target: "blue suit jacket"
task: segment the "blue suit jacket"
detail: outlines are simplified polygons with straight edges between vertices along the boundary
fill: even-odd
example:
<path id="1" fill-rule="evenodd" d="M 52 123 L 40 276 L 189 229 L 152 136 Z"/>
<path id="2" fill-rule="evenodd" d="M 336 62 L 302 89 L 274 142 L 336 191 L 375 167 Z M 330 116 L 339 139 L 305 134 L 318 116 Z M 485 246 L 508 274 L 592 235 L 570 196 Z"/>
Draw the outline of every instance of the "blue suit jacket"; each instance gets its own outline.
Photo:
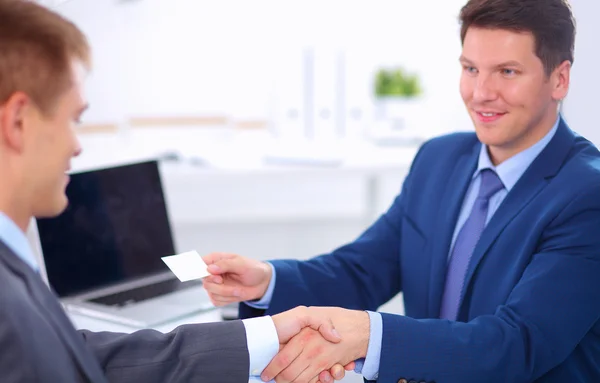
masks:
<path id="1" fill-rule="evenodd" d="M 383 314 L 383 338 L 378 382 L 397 382 L 400 378 L 438 382 L 600 382 L 600 153 L 591 143 L 573 133 L 561 119 L 557 133 L 508 194 L 486 227 L 472 257 L 457 322 L 438 319 L 451 238 L 466 191 L 476 167 L 481 144 L 474 134 L 465 133 L 448 135 L 425 143 L 416 156 L 401 191 L 388 211 L 355 241 L 328 254 L 304 262 L 294 260 L 274 261 L 277 281 L 268 314 L 284 311 L 300 304 L 374 310 L 401 291 L 404 295 L 406 316 Z M 243 317 L 263 314 L 242 304 L 239 311 Z"/>

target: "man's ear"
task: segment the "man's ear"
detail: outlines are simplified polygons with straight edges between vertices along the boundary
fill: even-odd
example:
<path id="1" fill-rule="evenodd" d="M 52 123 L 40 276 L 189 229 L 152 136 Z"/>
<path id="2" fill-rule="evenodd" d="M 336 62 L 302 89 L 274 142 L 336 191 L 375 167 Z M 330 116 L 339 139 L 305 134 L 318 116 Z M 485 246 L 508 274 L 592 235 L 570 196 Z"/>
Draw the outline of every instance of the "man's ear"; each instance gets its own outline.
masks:
<path id="1" fill-rule="evenodd" d="M 570 83 L 570 75 L 572 64 L 567 60 L 562 63 L 553 71 L 552 76 L 552 88 L 553 93 L 552 95 L 555 100 L 560 101 L 564 100 L 568 94 Z"/>
<path id="2" fill-rule="evenodd" d="M 0 133 L 6 146 L 16 151 L 20 152 L 23 150 L 25 139 L 25 121 L 28 114 L 31 113 L 32 104 L 30 99 L 24 92 L 15 92 L 0 108 Z"/>

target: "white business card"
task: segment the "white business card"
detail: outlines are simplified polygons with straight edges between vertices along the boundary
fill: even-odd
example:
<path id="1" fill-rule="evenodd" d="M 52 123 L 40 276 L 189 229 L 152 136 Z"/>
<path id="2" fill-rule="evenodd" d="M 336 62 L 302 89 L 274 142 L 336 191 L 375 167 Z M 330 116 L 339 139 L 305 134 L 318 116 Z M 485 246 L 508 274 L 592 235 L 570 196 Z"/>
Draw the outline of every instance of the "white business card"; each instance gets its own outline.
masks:
<path id="1" fill-rule="evenodd" d="M 190 251 L 175 255 L 162 257 L 162 259 L 180 281 L 184 282 L 186 281 L 203 278 L 211 274 L 207 270 L 207 266 L 200 255 L 195 251 Z"/>

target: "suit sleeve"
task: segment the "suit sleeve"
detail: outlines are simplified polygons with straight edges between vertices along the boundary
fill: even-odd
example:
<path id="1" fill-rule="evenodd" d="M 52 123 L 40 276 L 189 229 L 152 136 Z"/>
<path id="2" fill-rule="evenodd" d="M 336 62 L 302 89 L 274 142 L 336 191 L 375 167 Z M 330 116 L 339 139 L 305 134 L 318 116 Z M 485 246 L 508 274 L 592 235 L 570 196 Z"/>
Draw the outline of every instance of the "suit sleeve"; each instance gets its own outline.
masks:
<path id="1" fill-rule="evenodd" d="M 467 323 L 462 323 L 436 319 L 420 320 L 402 316 L 383 314 L 383 337 L 379 381 L 384 382 L 396 381 L 402 376 L 417 377 L 422 380 L 453 383 L 476 382 L 533 382 L 566 359 L 592 328 L 599 326 L 600 311 L 600 189 L 597 185 L 588 189 L 568 205 L 543 234 L 539 248 L 506 302 L 492 315 L 480 316 Z"/>
<path id="2" fill-rule="evenodd" d="M 399 250 L 400 246 L 402 225 L 405 218 L 405 195 L 411 187 L 411 174 L 427 144 L 424 144 L 415 157 L 411 170 L 403 183 L 402 190 L 389 209 L 371 226 L 353 242 L 337 249 L 331 253 L 317 257 L 307 261 L 291 260 L 275 260 L 271 262 L 275 269 L 277 280 L 271 301 L 267 310 L 257 309 L 241 303 L 239 312 L 241 319 L 266 314 L 271 315 L 285 311 L 300 305 L 313 306 L 334 306 L 352 309 L 376 311 L 378 307 L 385 303 L 401 291 Z"/>
<path id="3" fill-rule="evenodd" d="M 142 330 L 129 334 L 80 331 L 89 349 L 93 352 L 110 382 L 116 383 L 137 382 L 198 382 L 247 383 L 249 374 L 249 359 L 246 336 L 243 323 L 239 321 L 184 325 L 167 334 L 152 330 Z"/>
<path id="4" fill-rule="evenodd" d="M 0 344 L 3 351 L 0 360 L 0 380 L 4 383 L 20 383 L 42 381 L 40 377 L 36 375 L 36 369 L 30 365 L 34 362 L 30 357 L 31 353 L 27 349 L 27 345 L 19 325 L 21 319 L 18 312 L 7 307 L 4 301 L 0 301 L 3 305 L 3 311 L 0 320 Z"/>

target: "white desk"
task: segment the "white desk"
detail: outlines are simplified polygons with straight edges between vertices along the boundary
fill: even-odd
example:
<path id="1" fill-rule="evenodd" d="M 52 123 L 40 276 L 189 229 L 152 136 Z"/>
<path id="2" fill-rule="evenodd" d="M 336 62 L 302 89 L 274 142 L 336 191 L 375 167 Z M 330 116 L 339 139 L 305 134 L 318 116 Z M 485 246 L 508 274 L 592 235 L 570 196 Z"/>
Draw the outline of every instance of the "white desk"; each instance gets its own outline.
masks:
<path id="1" fill-rule="evenodd" d="M 137 137 L 137 141 L 103 137 L 86 137 L 82 138 L 83 154 L 73 161 L 73 169 L 84 169 L 105 164 L 116 164 L 166 152 L 181 153 L 183 161 L 163 164 L 161 169 L 170 212 L 175 224 L 298 220 L 340 218 L 373 217 L 387 208 L 398 191 L 416 151 L 417 147 L 380 147 L 364 142 L 299 143 L 285 142 L 263 137 L 246 136 L 226 142 L 208 142 L 187 131 L 173 131 L 166 129 L 155 132 L 145 132 L 146 136 Z M 193 165 L 194 159 L 201 157 L 206 165 Z M 332 165 L 330 159 L 338 161 L 339 165 Z"/>
<path id="2" fill-rule="evenodd" d="M 75 313 L 69 313 L 69 316 L 74 325 L 78 329 L 85 329 L 93 331 L 105 331 L 130 333 L 139 329 L 116 323 L 90 317 Z M 163 332 L 169 332 L 179 326 L 184 324 L 195 323 L 205 323 L 222 321 L 221 313 L 219 309 L 212 310 L 197 314 L 192 315 L 154 327 L 154 329 Z"/>

